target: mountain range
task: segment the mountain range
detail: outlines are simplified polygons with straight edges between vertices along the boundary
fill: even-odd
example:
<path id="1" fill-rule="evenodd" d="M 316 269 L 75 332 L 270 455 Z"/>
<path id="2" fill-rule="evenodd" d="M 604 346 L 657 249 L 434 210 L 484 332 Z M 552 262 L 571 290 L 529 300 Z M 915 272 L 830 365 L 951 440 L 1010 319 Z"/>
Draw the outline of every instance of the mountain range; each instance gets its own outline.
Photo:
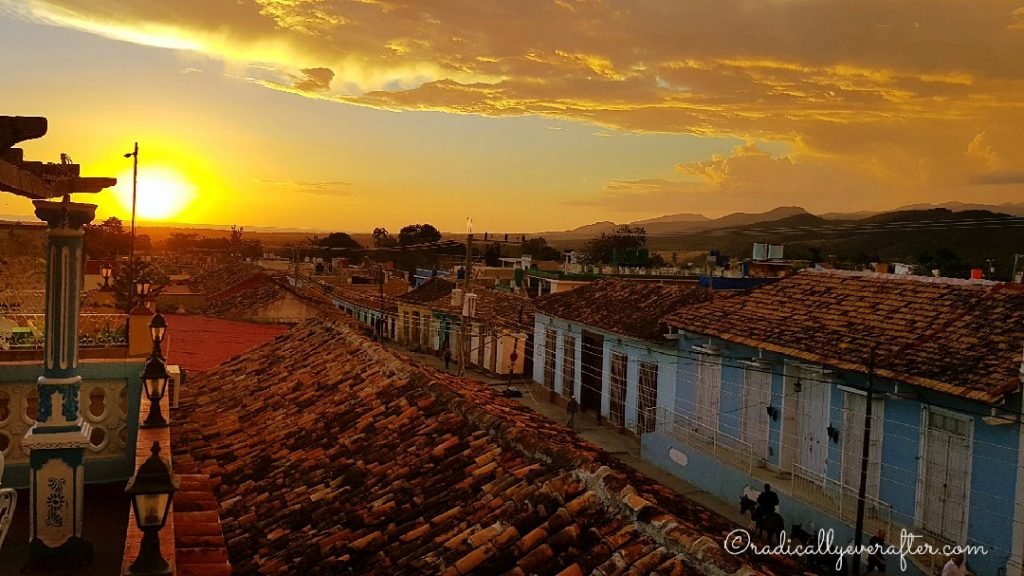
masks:
<path id="1" fill-rule="evenodd" d="M 914 204 L 887 211 L 832 212 L 815 215 L 800 207 L 786 206 L 760 213 L 739 212 L 713 219 L 697 213 L 679 213 L 625 223 L 631 226 L 643 226 L 648 235 L 684 235 L 707 231 L 737 228 L 762 223 L 806 226 L 859 221 L 872 221 L 875 217 L 900 219 L 908 213 L 944 210 L 954 213 L 981 211 L 1024 218 L 1024 203 L 1006 203 L 994 205 L 954 202 L 938 204 Z M 609 232 L 622 225 L 611 221 L 602 221 L 565 231 L 544 232 L 543 236 L 550 240 L 569 240 L 593 237 Z M 931 216 L 940 216 L 943 212 L 934 212 Z M 781 222 L 796 217 L 795 221 Z"/>

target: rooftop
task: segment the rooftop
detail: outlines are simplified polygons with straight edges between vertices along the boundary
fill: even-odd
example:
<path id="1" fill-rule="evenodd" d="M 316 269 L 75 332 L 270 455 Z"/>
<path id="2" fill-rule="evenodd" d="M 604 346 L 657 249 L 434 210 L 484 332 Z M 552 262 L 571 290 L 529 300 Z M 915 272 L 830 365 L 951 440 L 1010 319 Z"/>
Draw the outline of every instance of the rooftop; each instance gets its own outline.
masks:
<path id="1" fill-rule="evenodd" d="M 605 573 L 737 573 L 746 558 L 727 555 L 715 545 L 734 527 L 730 522 L 633 471 L 571 432 L 483 385 L 409 363 L 356 333 L 345 319 L 307 321 L 287 334 L 192 380 L 173 419 L 174 467 L 179 474 L 207 474 L 219 502 L 230 561 L 236 571 L 249 574 L 390 574 L 405 573 L 476 574 L 589 573 L 598 567 Z M 795 570 L 787 559 L 757 558 L 759 567 L 780 575 Z"/>
<path id="2" fill-rule="evenodd" d="M 170 361 L 191 372 L 203 371 L 211 369 L 230 359 L 287 331 L 287 327 L 273 324 L 260 324 L 196 316 L 167 314 L 169 345 L 165 350 Z"/>
<path id="3" fill-rule="evenodd" d="M 537 310 L 542 314 L 584 324 L 622 335 L 654 341 L 664 341 L 662 319 L 665 315 L 682 307 L 709 301 L 712 297 L 712 293 L 691 283 L 661 283 L 645 280 L 604 279 L 570 291 L 547 295 L 537 301 Z"/>
<path id="4" fill-rule="evenodd" d="M 448 295 L 456 286 L 455 282 L 439 277 L 433 277 L 428 280 L 418 287 L 402 295 L 397 297 L 398 300 L 415 304 L 427 304 Z"/>
<path id="5" fill-rule="evenodd" d="M 992 404 L 1020 388 L 1021 351 L 1024 346 L 1024 288 L 1008 284 L 873 273 L 807 270 L 739 296 L 679 310 L 666 317 L 667 324 L 689 332 L 706 335 L 844 369 L 867 372 L 871 345 L 876 345 L 876 375 Z"/>

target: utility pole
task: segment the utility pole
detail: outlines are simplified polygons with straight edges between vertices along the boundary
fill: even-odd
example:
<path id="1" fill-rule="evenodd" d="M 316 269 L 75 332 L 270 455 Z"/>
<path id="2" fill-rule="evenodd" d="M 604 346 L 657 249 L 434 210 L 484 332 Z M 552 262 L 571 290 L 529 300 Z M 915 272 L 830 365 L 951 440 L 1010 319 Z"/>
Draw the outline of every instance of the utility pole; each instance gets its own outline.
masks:
<path id="1" fill-rule="evenodd" d="M 133 288 L 135 280 L 134 275 L 134 253 L 136 233 L 136 222 L 137 178 L 138 159 L 139 149 L 138 142 L 135 142 L 133 152 L 124 154 L 125 158 L 133 157 L 132 209 L 131 218 L 131 226 L 130 249 L 128 268 L 128 297 L 127 312 L 131 313 L 133 297 Z"/>
<path id="2" fill-rule="evenodd" d="M 868 384 L 866 394 L 866 404 L 863 431 L 863 439 L 856 519 L 853 567 L 853 574 L 860 574 L 860 565 L 861 555 L 859 551 L 863 541 L 864 519 L 867 477 L 869 465 L 872 418 L 873 389 L 875 366 L 876 345 L 872 345 L 869 353 L 868 374 Z"/>
<path id="3" fill-rule="evenodd" d="M 467 366 L 470 335 L 469 326 L 470 318 L 467 314 L 468 308 L 466 304 L 466 298 L 471 293 L 472 275 L 472 244 L 473 240 L 472 225 L 472 219 L 467 217 L 467 224 L 466 261 L 464 269 L 464 284 L 463 305 L 461 329 L 459 364 L 459 375 L 464 375 Z"/>
<path id="4" fill-rule="evenodd" d="M 1024 276 L 1022 279 L 1018 279 L 1018 262 L 1024 255 L 1024 254 L 1014 254 L 1014 259 L 1013 272 L 1011 276 L 1011 282 L 1018 283 L 1024 283 Z"/>

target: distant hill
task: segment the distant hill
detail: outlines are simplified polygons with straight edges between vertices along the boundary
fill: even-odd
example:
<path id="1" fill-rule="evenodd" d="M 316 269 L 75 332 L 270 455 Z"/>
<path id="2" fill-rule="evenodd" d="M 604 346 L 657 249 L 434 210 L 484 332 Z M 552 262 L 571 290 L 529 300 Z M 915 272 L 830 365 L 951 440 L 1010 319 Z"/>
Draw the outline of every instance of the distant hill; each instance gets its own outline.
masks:
<path id="1" fill-rule="evenodd" d="M 928 210 L 939 208 L 947 209 L 955 212 L 972 211 L 980 210 L 1006 214 L 1014 216 L 1024 216 L 1024 203 L 1004 203 L 996 205 L 988 204 L 966 203 L 953 201 L 939 204 L 927 204 L 927 203 L 904 206 L 897 209 L 898 212 Z"/>
<path id="2" fill-rule="evenodd" d="M 632 222 L 631 225 L 646 225 L 655 223 L 676 222 L 705 222 L 711 220 L 702 214 L 686 213 L 667 215 L 654 218 L 636 221 Z"/>

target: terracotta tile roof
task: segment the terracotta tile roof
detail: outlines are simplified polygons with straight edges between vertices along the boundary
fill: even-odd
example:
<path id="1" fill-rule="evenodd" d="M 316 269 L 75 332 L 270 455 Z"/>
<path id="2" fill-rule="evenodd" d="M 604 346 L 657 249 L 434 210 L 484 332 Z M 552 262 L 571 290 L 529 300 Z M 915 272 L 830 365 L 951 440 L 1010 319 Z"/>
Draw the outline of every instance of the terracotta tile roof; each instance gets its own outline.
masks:
<path id="1" fill-rule="evenodd" d="M 876 374 L 889 378 L 984 402 L 997 402 L 1020 387 L 1021 350 L 1024 343 L 1024 288 L 985 282 L 835 271 L 805 271 L 740 296 L 677 311 L 666 318 L 668 325 L 845 369 L 866 372 L 871 345 L 877 345 Z"/>
<path id="2" fill-rule="evenodd" d="M 330 292 L 331 296 L 365 308 L 377 310 L 381 309 L 380 284 L 344 284 L 342 285 L 332 285 Z M 384 304 L 386 310 L 396 310 L 395 298 L 402 295 L 409 293 L 409 284 L 403 279 L 388 280 L 384 285 Z"/>
<path id="3" fill-rule="evenodd" d="M 473 288 L 477 298 L 475 318 L 482 320 L 491 324 L 523 329 L 532 331 L 532 320 L 535 310 L 534 302 L 529 298 L 507 292 L 486 288 Z M 449 293 L 425 304 L 433 310 L 447 314 L 462 315 L 462 306 L 453 306 L 451 302 L 451 294 Z"/>
<path id="4" fill-rule="evenodd" d="M 168 345 L 163 348 L 170 363 L 179 365 L 191 372 L 195 372 L 208 370 L 287 331 L 287 327 L 271 324 L 260 324 L 211 318 L 200 316 L 165 314 L 168 325 Z"/>
<path id="5" fill-rule="evenodd" d="M 794 566 L 787 559 L 731 557 L 716 546 L 734 526 L 726 520 L 643 477 L 569 431 L 481 384 L 408 363 L 356 333 L 345 320 L 313 320 L 296 327 L 291 333 L 191 380 L 173 417 L 174 467 L 180 473 L 208 474 L 218 498 L 230 562 L 238 574 L 436 574 L 459 575 L 589 573 L 597 569 L 606 574 L 736 574 L 751 559 L 766 573 L 794 574 Z"/>
<path id="6" fill-rule="evenodd" d="M 580 323 L 627 336 L 665 343 L 662 319 L 666 314 L 688 305 L 710 301 L 713 295 L 708 291 L 699 287 L 694 283 L 661 283 L 657 282 L 619 279 L 604 279 L 570 291 L 544 296 L 537 301 L 538 312 L 559 318 Z"/>
<path id="7" fill-rule="evenodd" d="M 261 268 L 256 264 L 241 262 L 235 262 L 224 265 L 191 278 L 188 284 L 195 292 L 213 294 L 229 289 L 233 286 L 248 279 L 252 276 L 261 272 Z"/>
<path id="8" fill-rule="evenodd" d="M 256 273 L 227 289 L 210 296 L 202 310 L 203 314 L 207 316 L 231 319 L 244 319 L 250 317 L 254 310 L 274 302 L 286 294 L 286 290 L 269 277 L 262 273 Z"/>
<path id="9" fill-rule="evenodd" d="M 200 474 L 179 474 L 180 485 L 173 498 L 175 565 L 177 576 L 229 576 L 233 573 L 227 558 L 226 546 L 218 513 L 218 503 L 213 493 L 213 486 L 208 476 Z"/>
<path id="10" fill-rule="evenodd" d="M 456 286 L 455 282 L 439 277 L 435 277 L 428 280 L 420 286 L 410 291 L 403 295 L 397 297 L 398 300 L 415 304 L 426 304 L 449 294 Z"/>

